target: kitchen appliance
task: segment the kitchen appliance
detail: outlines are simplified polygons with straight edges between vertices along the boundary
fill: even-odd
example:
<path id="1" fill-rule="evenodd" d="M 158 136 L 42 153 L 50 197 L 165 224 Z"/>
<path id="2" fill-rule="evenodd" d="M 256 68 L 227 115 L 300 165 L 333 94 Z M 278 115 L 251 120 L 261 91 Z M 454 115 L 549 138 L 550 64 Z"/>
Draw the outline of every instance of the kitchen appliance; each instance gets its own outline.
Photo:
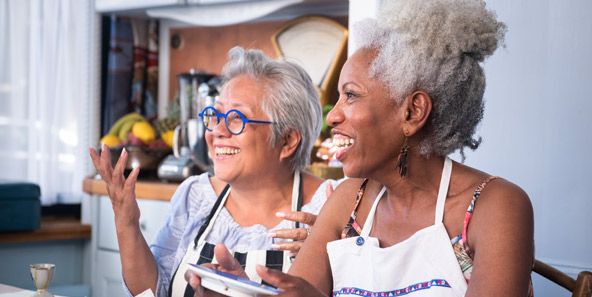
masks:
<path id="1" fill-rule="evenodd" d="M 173 154 L 166 157 L 161 163 L 157 172 L 159 178 L 167 180 L 180 181 L 192 175 L 199 174 L 208 171 L 212 171 L 211 167 L 212 163 L 208 153 L 208 149 L 205 140 L 205 129 L 201 120 L 198 115 L 201 110 L 207 106 L 213 105 L 216 95 L 213 95 L 212 90 L 217 90 L 215 85 L 209 86 L 208 81 L 217 82 L 214 75 L 196 71 L 192 68 L 189 73 L 184 73 L 177 75 L 179 87 L 180 125 L 176 127 L 173 139 Z"/>

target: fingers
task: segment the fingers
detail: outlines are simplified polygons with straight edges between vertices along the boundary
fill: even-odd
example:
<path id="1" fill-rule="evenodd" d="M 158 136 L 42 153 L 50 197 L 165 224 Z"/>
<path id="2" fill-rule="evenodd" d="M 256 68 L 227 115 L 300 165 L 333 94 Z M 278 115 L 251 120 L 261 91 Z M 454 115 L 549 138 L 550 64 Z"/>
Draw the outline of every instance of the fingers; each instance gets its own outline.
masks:
<path id="1" fill-rule="evenodd" d="M 214 254 L 219 266 L 216 268 L 219 270 L 248 279 L 249 278 L 237 259 L 232 256 L 224 244 L 218 242 L 214 249 Z"/>
<path id="2" fill-rule="evenodd" d="M 184 278 L 193 289 L 195 293 L 194 297 L 195 296 L 203 296 L 204 294 L 204 289 L 201 285 L 201 280 L 198 275 L 194 273 L 190 270 L 187 270 L 184 275 Z"/>
<path id="3" fill-rule="evenodd" d="M 88 148 L 89 153 L 94 166 L 100 174 L 100 157 L 98 153 L 92 148 Z"/>
<path id="4" fill-rule="evenodd" d="M 276 215 L 278 217 L 283 218 L 287 220 L 298 222 L 311 226 L 313 226 L 316 220 L 317 216 L 313 214 L 307 212 L 297 211 L 290 211 L 286 212 L 277 212 Z"/>
<path id="5" fill-rule="evenodd" d="M 103 144 L 100 157 L 100 173 L 106 183 L 111 183 L 112 171 L 110 151 L 108 147 L 104 144 Z"/>
<path id="6" fill-rule="evenodd" d="M 292 254 L 294 254 L 294 256 L 298 253 L 304 242 L 302 241 L 290 241 L 292 242 L 287 242 L 275 243 L 271 245 L 271 248 L 279 250 L 285 250 L 292 251 Z"/>
<path id="7" fill-rule="evenodd" d="M 140 171 L 140 168 L 138 167 L 136 168 L 134 168 L 130 173 L 127 179 L 126 181 L 125 179 L 124 191 L 128 193 L 135 193 L 135 185 L 137 181 L 138 176 Z"/>
<path id="8" fill-rule="evenodd" d="M 296 241 L 305 240 L 310 234 L 310 228 L 297 228 L 295 229 L 284 229 L 276 230 L 268 234 L 268 237 L 276 238 L 291 239 Z"/>
<path id="9" fill-rule="evenodd" d="M 326 196 L 328 199 L 331 195 L 334 189 L 333 188 L 331 182 L 328 182 L 326 190 Z"/>
<path id="10" fill-rule="evenodd" d="M 123 148 L 114 169 L 113 170 L 112 175 L 112 179 L 115 183 L 123 185 L 125 181 L 124 172 L 125 166 L 127 162 L 128 157 L 128 153 L 126 149 L 124 148 Z"/>
<path id="11" fill-rule="evenodd" d="M 275 287 L 281 290 L 293 289 L 297 284 L 300 278 L 286 274 L 278 270 L 273 269 L 269 269 L 261 265 L 256 265 L 256 271 L 261 278 L 266 282 Z"/>

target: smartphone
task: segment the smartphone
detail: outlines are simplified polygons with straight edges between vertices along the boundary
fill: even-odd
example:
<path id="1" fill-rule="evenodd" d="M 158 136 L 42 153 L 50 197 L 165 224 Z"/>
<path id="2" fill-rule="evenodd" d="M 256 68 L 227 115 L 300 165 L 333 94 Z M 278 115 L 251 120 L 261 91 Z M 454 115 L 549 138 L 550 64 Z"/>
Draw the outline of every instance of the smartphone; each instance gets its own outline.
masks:
<path id="1" fill-rule="evenodd" d="M 196 264 L 187 263 L 189 269 L 201 277 L 201 284 L 203 287 L 227 296 L 240 297 L 250 297 L 264 295 L 278 295 L 281 291 L 273 287 L 265 285 L 240 277 Z"/>

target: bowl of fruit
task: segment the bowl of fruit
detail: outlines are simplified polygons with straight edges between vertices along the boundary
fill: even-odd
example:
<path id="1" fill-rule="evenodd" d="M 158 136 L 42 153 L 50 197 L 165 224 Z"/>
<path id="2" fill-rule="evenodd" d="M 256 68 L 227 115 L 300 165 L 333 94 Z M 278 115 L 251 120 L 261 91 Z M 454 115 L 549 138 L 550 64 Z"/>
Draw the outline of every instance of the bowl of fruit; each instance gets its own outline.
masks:
<path id="1" fill-rule="evenodd" d="M 106 144 L 109 148 L 112 166 L 115 166 L 124 148 L 128 153 L 128 157 L 125 168 L 130 170 L 138 167 L 143 170 L 156 170 L 163 159 L 168 155 L 172 153 L 172 135 L 176 123 L 166 120 L 156 121 L 154 125 L 148 122 L 142 115 L 135 113 L 130 113 L 117 120 L 108 133 L 100 140 L 100 145 Z"/>

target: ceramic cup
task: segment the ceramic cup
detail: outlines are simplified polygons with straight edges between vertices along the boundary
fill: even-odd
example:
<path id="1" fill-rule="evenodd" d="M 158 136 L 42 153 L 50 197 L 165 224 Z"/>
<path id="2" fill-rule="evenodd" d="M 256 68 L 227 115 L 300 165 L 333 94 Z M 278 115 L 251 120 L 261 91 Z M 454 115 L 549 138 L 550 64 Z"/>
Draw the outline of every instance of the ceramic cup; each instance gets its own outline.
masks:
<path id="1" fill-rule="evenodd" d="M 49 286 L 53 279 L 55 268 L 54 264 L 41 263 L 43 264 L 30 264 L 30 270 L 31 276 L 34 283 L 38 290 L 35 296 L 54 296 L 45 289 Z"/>

